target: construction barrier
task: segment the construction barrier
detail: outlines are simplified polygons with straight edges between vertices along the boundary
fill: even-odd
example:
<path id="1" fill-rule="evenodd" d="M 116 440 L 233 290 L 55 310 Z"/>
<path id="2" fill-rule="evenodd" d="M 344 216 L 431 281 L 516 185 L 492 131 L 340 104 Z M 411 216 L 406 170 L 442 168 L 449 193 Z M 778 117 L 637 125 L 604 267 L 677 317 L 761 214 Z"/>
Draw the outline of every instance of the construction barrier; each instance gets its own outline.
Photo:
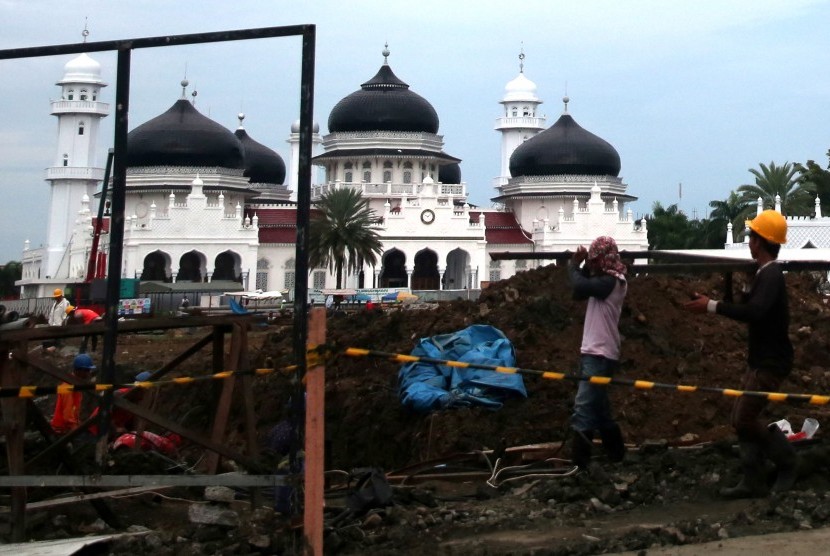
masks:
<path id="1" fill-rule="evenodd" d="M 540 377 L 544 379 L 559 380 L 584 381 L 599 385 L 615 385 L 630 386 L 640 390 L 664 389 L 682 392 L 694 392 L 715 393 L 730 397 L 761 397 L 773 402 L 802 403 L 817 405 L 825 405 L 830 403 L 830 396 L 824 395 L 780 393 L 700 386 L 670 384 L 650 381 L 596 376 L 587 377 L 551 371 L 545 371 L 515 367 L 507 367 L 422 357 L 350 347 L 344 350 L 344 355 L 352 357 L 369 357 L 385 359 L 398 363 L 419 362 L 461 368 L 472 368 L 510 374 L 522 374 Z"/>
<path id="2" fill-rule="evenodd" d="M 827 405 L 830 401 L 829 395 L 770 392 L 703 386 L 673 384 L 642 380 L 596 376 L 586 377 L 554 371 L 547 371 L 515 367 L 508 367 L 423 357 L 351 347 L 340 350 L 329 345 L 311 346 L 306 354 L 308 367 L 319 365 L 339 354 L 351 357 L 369 357 L 383 359 L 397 363 L 407 363 L 416 362 L 460 368 L 472 368 L 510 374 L 522 374 L 550 380 L 568 380 L 576 382 L 583 381 L 602 386 L 611 385 L 627 386 L 641 390 L 664 389 L 687 393 L 699 392 L 720 394 L 727 397 L 737 398 L 742 396 L 761 397 L 771 402 L 786 403 L 801 403 L 815 405 Z M 208 380 L 220 380 L 236 376 L 263 376 L 277 372 L 285 374 L 296 372 L 298 365 L 291 365 L 280 368 L 262 368 L 245 371 L 228 371 L 193 377 L 182 377 L 164 380 L 115 384 L 63 384 L 56 386 L 23 386 L 15 388 L 0 388 L 0 398 L 32 398 L 43 395 L 62 394 L 78 391 L 104 391 L 125 388 L 152 388 L 168 385 L 185 385 Z"/>

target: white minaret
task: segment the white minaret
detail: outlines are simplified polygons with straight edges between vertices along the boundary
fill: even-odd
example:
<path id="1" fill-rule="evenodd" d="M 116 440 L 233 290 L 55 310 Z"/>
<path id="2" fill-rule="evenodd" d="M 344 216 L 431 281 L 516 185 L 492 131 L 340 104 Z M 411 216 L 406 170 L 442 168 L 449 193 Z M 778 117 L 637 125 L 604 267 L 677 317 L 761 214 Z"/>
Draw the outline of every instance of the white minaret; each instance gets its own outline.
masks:
<path id="1" fill-rule="evenodd" d="M 519 56 L 520 64 L 520 74 L 505 86 L 505 95 L 500 102 L 504 107 L 503 115 L 497 119 L 495 129 L 501 132 L 502 136 L 501 149 L 501 168 L 497 186 L 504 185 L 510 177 L 509 163 L 511 155 L 517 147 L 527 140 L 544 130 L 545 122 L 545 116 L 539 113 L 539 106 L 543 101 L 536 95 L 537 85 L 526 78 L 523 72 L 523 61 L 525 56 L 522 50 Z"/>
<path id="2" fill-rule="evenodd" d="M 61 278 L 69 272 L 65 255 L 69 245 L 76 217 L 84 196 L 93 199 L 98 186 L 103 179 L 104 170 L 96 165 L 96 147 L 101 119 L 109 115 L 109 104 L 100 101 L 101 89 L 107 85 L 101 80 L 101 65 L 84 53 L 64 65 L 64 77 L 56 84 L 61 86 L 61 98 L 51 102 L 51 113 L 58 118 L 57 150 L 53 164 L 46 171 L 46 180 L 51 187 L 46 246 L 41 273 L 44 278 Z M 85 29 L 84 38 L 89 33 Z M 97 206 L 91 210 L 97 211 Z"/>
<path id="3" fill-rule="evenodd" d="M 291 126 L 291 133 L 287 141 L 290 145 L 291 159 L 287 174 L 288 180 L 287 186 L 291 193 L 290 200 L 297 201 L 298 170 L 299 162 L 299 149 L 300 121 L 296 120 Z M 312 146 L 312 156 L 316 155 L 322 140 L 319 134 L 319 124 L 313 121 Z M 317 174 L 314 167 L 312 167 L 311 183 L 313 185 L 318 183 Z"/>

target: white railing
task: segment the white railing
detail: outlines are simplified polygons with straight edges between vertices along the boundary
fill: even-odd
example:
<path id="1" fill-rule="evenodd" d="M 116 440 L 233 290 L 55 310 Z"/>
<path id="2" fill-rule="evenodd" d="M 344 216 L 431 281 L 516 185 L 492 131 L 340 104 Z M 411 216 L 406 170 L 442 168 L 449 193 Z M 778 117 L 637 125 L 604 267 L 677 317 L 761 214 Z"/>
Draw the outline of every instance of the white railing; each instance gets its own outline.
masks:
<path id="1" fill-rule="evenodd" d="M 104 176 L 104 170 L 100 168 L 80 167 L 59 166 L 57 167 L 48 167 L 46 170 L 46 180 L 63 179 L 85 179 L 101 181 Z"/>
<path id="2" fill-rule="evenodd" d="M 52 101 L 52 113 L 61 112 L 72 112 L 89 113 L 107 115 L 109 114 L 109 104 L 96 101 L 89 101 L 64 100 L 60 101 Z"/>

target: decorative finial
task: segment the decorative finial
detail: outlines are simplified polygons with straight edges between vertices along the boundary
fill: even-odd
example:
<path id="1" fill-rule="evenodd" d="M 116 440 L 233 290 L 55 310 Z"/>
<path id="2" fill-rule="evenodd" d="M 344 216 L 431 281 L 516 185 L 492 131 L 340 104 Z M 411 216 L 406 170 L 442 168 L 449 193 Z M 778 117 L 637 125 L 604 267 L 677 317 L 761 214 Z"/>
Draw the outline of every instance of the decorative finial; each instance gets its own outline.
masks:
<path id="1" fill-rule="evenodd" d="M 520 73 L 523 73 L 523 61 L 525 57 L 523 50 L 523 41 L 521 44 L 519 57 L 520 63 Z"/>
<path id="2" fill-rule="evenodd" d="M 196 101 L 197 91 L 194 89 L 191 94 L 192 100 L 192 105 L 195 106 Z"/>
<path id="3" fill-rule="evenodd" d="M 88 26 L 88 19 L 89 18 L 85 17 L 85 24 L 83 32 L 82 30 L 83 43 L 86 43 L 88 35 L 89 35 Z"/>
<path id="4" fill-rule="evenodd" d="M 570 98 L 566 95 L 565 95 L 562 100 L 564 104 L 564 112 L 562 113 L 566 114 L 568 113 L 568 109 L 567 106 L 569 102 Z"/>
<path id="5" fill-rule="evenodd" d="M 182 99 L 186 99 L 186 89 L 189 84 L 189 82 L 186 78 L 181 80 L 180 84 L 183 90 L 182 91 Z"/>
<path id="6" fill-rule="evenodd" d="M 388 57 L 390 53 L 388 46 L 388 41 L 384 44 L 384 48 L 382 52 L 382 54 L 384 57 L 384 65 L 388 65 Z"/>
<path id="7" fill-rule="evenodd" d="M 245 117 L 245 114 L 241 112 L 237 115 L 239 122 L 239 129 L 243 129 L 243 121 Z"/>

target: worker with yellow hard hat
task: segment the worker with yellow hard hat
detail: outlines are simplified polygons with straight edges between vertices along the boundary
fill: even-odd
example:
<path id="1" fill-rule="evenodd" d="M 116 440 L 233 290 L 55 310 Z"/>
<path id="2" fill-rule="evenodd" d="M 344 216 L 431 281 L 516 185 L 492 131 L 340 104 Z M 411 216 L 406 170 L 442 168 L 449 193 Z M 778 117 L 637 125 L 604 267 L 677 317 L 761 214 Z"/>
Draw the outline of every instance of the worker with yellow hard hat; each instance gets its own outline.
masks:
<path id="1" fill-rule="evenodd" d="M 781 245 L 786 243 L 787 223 L 783 215 L 774 210 L 765 210 L 749 222 L 749 247 L 752 258 L 757 262 L 758 268 L 746 290 L 743 301 L 739 303 L 712 300 L 696 292 L 692 300 L 683 306 L 690 312 L 719 314 L 748 324 L 748 368 L 743 376 L 741 389 L 747 391 L 777 392 L 793 366 L 793 348 L 788 335 L 789 321 L 788 297 L 784 273 L 777 261 Z M 767 457 L 777 466 L 777 476 L 771 492 L 778 493 L 790 490 L 796 479 L 796 453 L 783 432 L 774 424 L 767 427 L 759 418 L 768 401 L 764 396 L 738 396 L 734 403 L 730 419 L 738 438 L 743 476 L 737 486 L 720 490 L 723 496 L 731 498 L 761 497 L 767 494 L 764 462 Z"/>

